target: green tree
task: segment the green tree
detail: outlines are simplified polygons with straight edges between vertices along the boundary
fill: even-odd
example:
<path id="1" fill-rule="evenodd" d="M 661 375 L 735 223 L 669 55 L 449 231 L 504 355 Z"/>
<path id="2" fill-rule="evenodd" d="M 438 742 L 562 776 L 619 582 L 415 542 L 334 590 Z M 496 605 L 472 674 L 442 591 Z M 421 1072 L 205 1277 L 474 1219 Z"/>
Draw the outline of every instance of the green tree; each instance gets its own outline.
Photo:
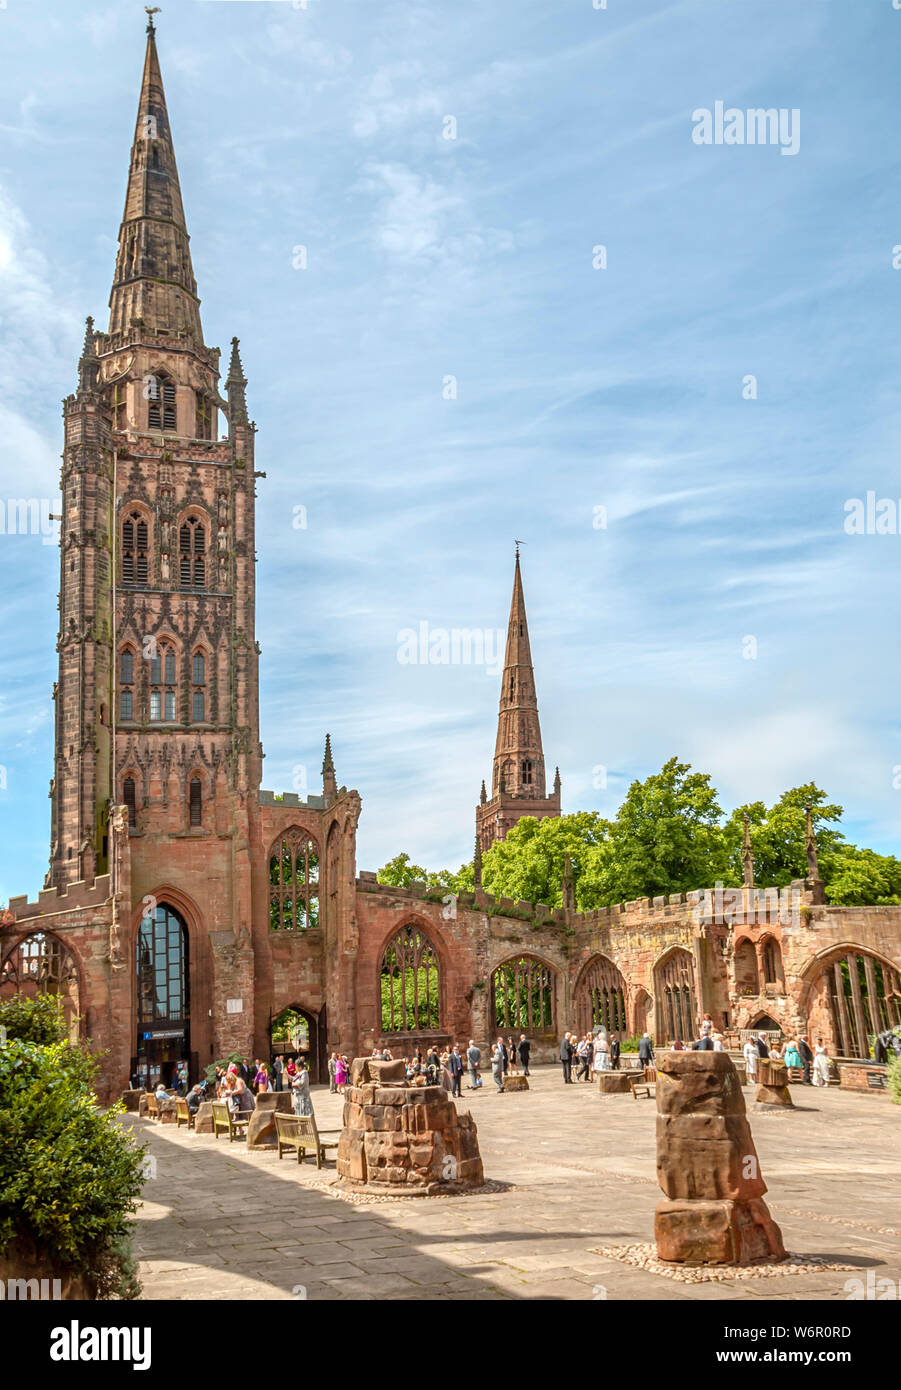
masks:
<path id="1" fill-rule="evenodd" d="M 484 855 L 482 877 L 484 890 L 499 896 L 507 896 L 532 902 L 543 902 L 552 908 L 561 906 L 564 862 L 567 856 L 571 858 L 577 904 L 580 900 L 581 878 L 592 851 L 604 845 L 610 832 L 609 823 L 596 812 L 579 812 L 557 818 L 524 817 L 515 824 L 503 841 L 496 841 Z"/>

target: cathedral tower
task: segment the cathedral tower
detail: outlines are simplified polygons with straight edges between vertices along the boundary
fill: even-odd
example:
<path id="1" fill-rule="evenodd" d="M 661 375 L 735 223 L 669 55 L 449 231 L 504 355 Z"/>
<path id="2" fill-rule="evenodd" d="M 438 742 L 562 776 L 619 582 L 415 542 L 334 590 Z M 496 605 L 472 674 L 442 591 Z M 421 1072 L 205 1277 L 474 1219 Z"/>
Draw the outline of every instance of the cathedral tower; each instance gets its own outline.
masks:
<path id="1" fill-rule="evenodd" d="M 229 903 L 222 905 L 230 920 L 249 920 L 249 878 L 239 868 L 260 783 L 261 761 L 258 720 L 258 650 L 254 635 L 254 426 L 247 418 L 244 371 L 234 338 L 224 397 L 219 392 L 219 349 L 205 346 L 170 125 L 151 17 L 106 334 L 88 324 L 76 393 L 64 402 L 65 436 L 62 477 L 60 620 L 50 884 L 61 886 L 106 871 L 109 806 L 128 806 L 135 882 L 158 880 L 161 861 L 204 869 L 200 846 L 211 838 L 231 841 Z M 228 431 L 219 439 L 220 415 Z"/>
<path id="2" fill-rule="evenodd" d="M 490 799 L 483 783 L 480 802 L 476 811 L 476 831 L 484 853 L 496 839 L 504 839 L 509 829 L 523 816 L 542 818 L 560 815 L 560 776 L 556 770 L 552 795 L 547 796 L 545 767 L 521 574 L 519 547 L 517 543 L 513 591 L 508 626 Z"/>

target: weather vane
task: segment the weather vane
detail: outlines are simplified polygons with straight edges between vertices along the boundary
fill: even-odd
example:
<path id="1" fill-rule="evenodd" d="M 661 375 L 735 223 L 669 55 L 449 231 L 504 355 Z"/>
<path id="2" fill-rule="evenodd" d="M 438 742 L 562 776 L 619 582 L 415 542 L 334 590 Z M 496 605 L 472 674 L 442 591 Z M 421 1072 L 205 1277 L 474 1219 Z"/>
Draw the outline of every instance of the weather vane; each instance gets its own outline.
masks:
<path id="1" fill-rule="evenodd" d="M 160 7 L 151 7 L 145 6 L 145 10 L 148 15 L 148 21 L 147 30 L 149 34 L 155 31 L 155 27 L 153 21 L 153 15 L 160 12 Z"/>
<path id="2" fill-rule="evenodd" d="M 519 558 L 519 547 L 523 544 L 525 544 L 525 542 L 515 538 L 516 558 Z"/>

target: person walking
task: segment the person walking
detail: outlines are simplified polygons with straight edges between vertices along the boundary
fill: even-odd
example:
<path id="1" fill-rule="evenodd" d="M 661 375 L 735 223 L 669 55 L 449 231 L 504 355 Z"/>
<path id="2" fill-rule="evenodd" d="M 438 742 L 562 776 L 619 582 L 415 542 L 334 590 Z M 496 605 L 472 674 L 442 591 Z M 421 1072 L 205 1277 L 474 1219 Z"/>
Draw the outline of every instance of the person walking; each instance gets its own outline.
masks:
<path id="1" fill-rule="evenodd" d="M 479 1072 L 481 1060 L 481 1052 L 475 1043 L 471 1038 L 467 1050 L 467 1062 L 470 1078 L 470 1090 L 478 1090 L 482 1084 L 481 1078 Z"/>
<path id="2" fill-rule="evenodd" d="M 654 1051 L 651 1038 L 649 1033 L 645 1030 L 639 1042 L 638 1056 L 642 1067 L 652 1066 L 654 1063 Z"/>
<path id="3" fill-rule="evenodd" d="M 619 1039 L 614 1037 L 610 1044 L 610 1050 L 611 1066 L 613 1070 L 618 1071 L 620 1068 L 621 1044 Z"/>
<path id="4" fill-rule="evenodd" d="M 281 1093 L 283 1089 L 284 1057 L 278 1054 L 274 1059 L 273 1068 L 275 1083 L 275 1091 Z"/>
<path id="5" fill-rule="evenodd" d="M 801 1035 L 798 1040 L 798 1050 L 801 1058 L 802 1072 L 802 1084 L 808 1085 L 812 1085 L 811 1074 L 811 1068 L 814 1058 L 807 1035 Z"/>
<path id="6" fill-rule="evenodd" d="M 530 1074 L 529 1070 L 530 1050 L 531 1045 L 525 1034 L 521 1034 L 518 1048 L 520 1061 L 522 1065 L 524 1074 L 527 1078 Z"/>
<path id="7" fill-rule="evenodd" d="M 758 1063 L 760 1055 L 755 1042 L 749 1038 L 744 1045 L 742 1050 L 745 1059 L 747 1079 L 749 1084 L 755 1082 L 757 1077 Z"/>
<path id="8" fill-rule="evenodd" d="M 336 1057 L 336 1062 L 335 1083 L 337 1092 L 342 1094 L 348 1078 L 347 1063 L 346 1058 L 339 1054 Z"/>
<path id="9" fill-rule="evenodd" d="M 291 1083 L 292 1101 L 294 1113 L 300 1116 L 310 1116 L 314 1114 L 309 1081 L 309 1076 L 304 1059 L 300 1058 L 298 1062 L 295 1075 Z"/>
<path id="10" fill-rule="evenodd" d="M 492 1075 L 499 1094 L 504 1093 L 504 1076 L 505 1048 L 503 1040 L 500 1036 L 497 1040 L 492 1058 Z"/>
<path id="11" fill-rule="evenodd" d="M 591 1062 L 592 1054 L 590 1037 L 585 1036 L 581 1039 L 577 1046 L 577 1054 L 579 1061 L 579 1070 L 577 1076 L 577 1080 L 583 1080 L 590 1083 Z"/>
<path id="12" fill-rule="evenodd" d="M 571 1073 L 573 1050 L 571 1042 L 571 1035 L 568 1030 L 564 1035 L 560 1045 L 560 1059 L 562 1064 L 564 1084 L 571 1084 L 572 1079 Z"/>
<path id="13" fill-rule="evenodd" d="M 448 1069 L 451 1079 L 451 1096 L 462 1097 L 462 1076 L 464 1068 L 463 1060 L 460 1054 L 458 1044 L 454 1043 L 448 1057 Z"/>
<path id="14" fill-rule="evenodd" d="M 814 1050 L 813 1075 L 813 1085 L 818 1086 L 829 1086 L 829 1060 L 828 1053 L 822 1038 L 817 1038 Z"/>
<path id="15" fill-rule="evenodd" d="M 337 1056 L 335 1052 L 332 1052 L 328 1061 L 329 1087 L 330 1093 L 337 1094 L 336 1073 L 337 1075 Z M 374 1051 L 373 1056 L 376 1055 Z"/>

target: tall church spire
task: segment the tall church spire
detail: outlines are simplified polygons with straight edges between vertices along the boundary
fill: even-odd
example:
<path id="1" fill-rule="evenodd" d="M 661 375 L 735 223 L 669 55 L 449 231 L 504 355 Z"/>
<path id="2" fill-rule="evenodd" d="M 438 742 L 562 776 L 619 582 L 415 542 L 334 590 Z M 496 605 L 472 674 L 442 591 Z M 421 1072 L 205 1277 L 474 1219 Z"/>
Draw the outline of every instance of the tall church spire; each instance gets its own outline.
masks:
<path id="1" fill-rule="evenodd" d="M 494 840 L 504 838 L 509 828 L 525 814 L 541 818 L 560 815 L 560 792 L 559 775 L 555 778 L 553 794 L 547 795 L 545 768 L 520 562 L 520 541 L 516 545 L 513 590 L 509 616 L 493 769 L 491 798 L 477 807 L 477 826 L 483 848 L 487 849 Z"/>
<path id="2" fill-rule="evenodd" d="M 151 15 L 147 30 L 147 44 L 116 267 L 110 299 L 110 334 L 126 343 L 134 334 L 163 333 L 188 341 L 197 348 L 203 345 L 199 306 L 172 137 Z"/>

